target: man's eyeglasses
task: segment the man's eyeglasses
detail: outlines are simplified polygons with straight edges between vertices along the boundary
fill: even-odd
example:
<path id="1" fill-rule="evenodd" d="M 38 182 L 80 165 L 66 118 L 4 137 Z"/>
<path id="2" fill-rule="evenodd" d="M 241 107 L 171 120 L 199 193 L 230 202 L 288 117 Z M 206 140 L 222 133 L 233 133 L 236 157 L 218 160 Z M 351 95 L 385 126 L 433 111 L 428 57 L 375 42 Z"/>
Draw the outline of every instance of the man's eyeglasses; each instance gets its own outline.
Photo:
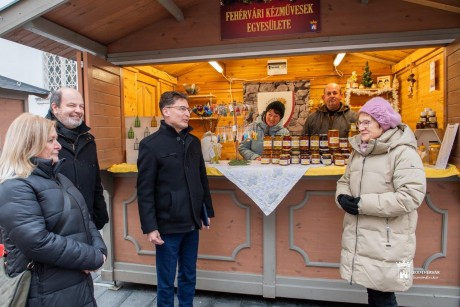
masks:
<path id="1" fill-rule="evenodd" d="M 186 113 L 188 111 L 190 113 L 192 112 L 192 108 L 191 108 L 184 106 L 169 106 L 164 108 L 173 108 L 182 112 L 182 113 Z"/>
<path id="2" fill-rule="evenodd" d="M 365 121 L 357 121 L 357 124 L 358 128 L 362 126 L 364 128 L 368 128 L 369 126 L 372 122 L 368 120 L 363 120 Z"/>

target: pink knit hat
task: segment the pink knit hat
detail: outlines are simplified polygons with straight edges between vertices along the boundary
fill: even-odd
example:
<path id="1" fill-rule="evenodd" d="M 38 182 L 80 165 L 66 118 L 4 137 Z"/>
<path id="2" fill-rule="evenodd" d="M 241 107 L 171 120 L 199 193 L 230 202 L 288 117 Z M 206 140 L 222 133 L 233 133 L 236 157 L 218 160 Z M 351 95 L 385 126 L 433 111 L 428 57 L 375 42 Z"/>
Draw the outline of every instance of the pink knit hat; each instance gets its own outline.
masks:
<path id="1" fill-rule="evenodd" d="M 401 118 L 400 114 L 396 112 L 388 101 L 380 97 L 376 97 L 367 101 L 364 105 L 360 110 L 359 113 L 363 112 L 368 114 L 376 120 L 382 128 L 385 131 L 391 128 L 395 128 L 397 126 L 401 124 Z"/>

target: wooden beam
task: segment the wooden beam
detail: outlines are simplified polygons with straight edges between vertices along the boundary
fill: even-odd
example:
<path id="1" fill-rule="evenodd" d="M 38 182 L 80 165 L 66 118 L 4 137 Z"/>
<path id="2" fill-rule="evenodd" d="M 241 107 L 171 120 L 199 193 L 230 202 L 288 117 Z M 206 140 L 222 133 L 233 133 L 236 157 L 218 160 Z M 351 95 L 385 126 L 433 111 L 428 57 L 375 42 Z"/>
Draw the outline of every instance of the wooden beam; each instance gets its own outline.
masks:
<path id="1" fill-rule="evenodd" d="M 443 4 L 432 1 L 424 0 L 403 0 L 403 1 L 430 7 L 455 13 L 460 13 L 460 7 Z"/>
<path id="2" fill-rule="evenodd" d="M 175 4 L 173 0 L 157 0 L 157 2 L 161 4 L 164 8 L 174 16 L 179 23 L 185 19 L 183 13 L 179 7 Z"/>
<path id="3" fill-rule="evenodd" d="M 81 51 L 85 51 L 94 55 L 100 56 L 105 58 L 107 51 L 107 47 L 103 45 L 57 24 L 40 17 L 25 24 L 24 28 L 31 32 L 76 49 Z"/>
<path id="4" fill-rule="evenodd" d="M 178 83 L 178 79 L 176 77 L 172 76 L 167 73 L 150 66 L 136 66 L 135 68 L 144 73 L 151 76 L 168 82 L 173 84 L 177 84 Z"/>
<path id="5" fill-rule="evenodd" d="M 387 60 L 372 56 L 367 55 L 362 53 L 350 53 L 350 55 L 352 55 L 369 60 L 382 63 L 385 64 L 391 65 L 395 65 L 397 62 Z"/>
<path id="6" fill-rule="evenodd" d="M 48 12 L 56 7 L 62 5 L 69 0 L 23 0 L 11 6 L 0 12 L 0 37 L 13 30 L 20 27 L 27 22 L 36 18 Z"/>

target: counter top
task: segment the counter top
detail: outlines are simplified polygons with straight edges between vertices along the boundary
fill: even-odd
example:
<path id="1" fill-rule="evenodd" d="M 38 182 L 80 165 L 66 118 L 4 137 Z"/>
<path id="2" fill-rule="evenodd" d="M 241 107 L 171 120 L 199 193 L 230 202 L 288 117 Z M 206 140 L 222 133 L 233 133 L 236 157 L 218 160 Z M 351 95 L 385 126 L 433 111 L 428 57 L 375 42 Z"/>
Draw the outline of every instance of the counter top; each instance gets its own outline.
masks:
<path id="1" fill-rule="evenodd" d="M 310 168 L 305 172 L 304 176 L 341 176 L 345 170 L 345 166 L 340 166 L 330 165 L 332 166 L 327 166 Z M 449 164 L 446 169 L 436 169 L 428 165 L 425 165 L 426 178 L 445 178 L 455 176 L 460 177 L 460 172 L 455 165 Z M 131 164 L 123 163 L 114 165 L 106 170 L 113 173 L 137 173 L 137 164 Z M 224 176 L 221 172 L 211 164 L 206 163 L 207 175 L 210 176 Z M 283 167 L 285 166 L 273 165 L 266 165 L 266 167 Z M 229 162 L 225 160 L 221 160 L 219 164 L 225 164 Z M 250 162 L 253 163 L 259 163 L 261 162 L 255 161 Z M 237 167 L 245 167 L 243 166 L 234 166 Z"/>

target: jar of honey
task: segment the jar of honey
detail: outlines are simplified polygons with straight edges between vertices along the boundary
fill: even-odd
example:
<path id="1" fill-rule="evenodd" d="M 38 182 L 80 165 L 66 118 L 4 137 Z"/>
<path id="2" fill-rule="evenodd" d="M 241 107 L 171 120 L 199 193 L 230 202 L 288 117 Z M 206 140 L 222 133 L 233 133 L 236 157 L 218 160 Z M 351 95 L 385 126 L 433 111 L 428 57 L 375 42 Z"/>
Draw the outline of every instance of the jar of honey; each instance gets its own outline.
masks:
<path id="1" fill-rule="evenodd" d="M 282 149 L 283 136 L 274 136 L 273 139 L 273 150 L 277 150 L 281 151 Z"/>
<path id="2" fill-rule="evenodd" d="M 263 150 L 266 151 L 271 151 L 273 146 L 273 137 L 271 136 L 264 136 L 263 143 Z"/>
<path id="3" fill-rule="evenodd" d="M 321 162 L 322 164 L 328 166 L 326 165 L 331 165 L 332 163 L 332 157 L 330 153 L 325 153 L 321 155 Z"/>
<path id="4" fill-rule="evenodd" d="M 315 134 L 310 136 L 310 150 L 313 151 L 319 151 L 320 148 L 319 135 Z"/>
<path id="5" fill-rule="evenodd" d="M 342 149 L 347 149 L 349 147 L 348 138 L 346 137 L 342 137 L 344 138 L 339 138 L 339 147 L 342 151 Z"/>
<path id="6" fill-rule="evenodd" d="M 309 165 L 311 161 L 310 160 L 310 154 L 306 152 L 302 152 L 300 155 L 300 164 L 303 165 Z"/>
<path id="7" fill-rule="evenodd" d="M 436 164 L 440 149 L 440 145 L 439 142 L 429 142 L 429 152 L 428 150 L 429 164 L 432 165 L 436 165 Z"/>
<path id="8" fill-rule="evenodd" d="M 300 148 L 300 136 L 292 136 L 291 139 L 291 149 L 294 150 L 294 149 L 299 150 Z"/>
<path id="9" fill-rule="evenodd" d="M 328 130 L 328 135 L 327 133 L 328 141 L 328 147 L 331 148 L 339 148 L 339 131 L 337 130 Z"/>
<path id="10" fill-rule="evenodd" d="M 282 166 L 286 166 L 290 164 L 290 155 L 288 154 L 281 154 L 279 160 L 279 165 Z"/>
<path id="11" fill-rule="evenodd" d="M 348 164 L 350 155 L 350 150 L 347 148 L 341 150 L 341 154 L 343 155 L 345 164 L 346 165 Z"/>
<path id="12" fill-rule="evenodd" d="M 300 162 L 300 150 L 296 149 L 292 149 L 291 152 L 291 164 L 299 164 Z"/>
<path id="13" fill-rule="evenodd" d="M 291 142 L 291 136 L 287 135 L 285 136 L 283 136 L 282 146 L 282 150 L 285 151 L 290 151 L 292 147 Z"/>
<path id="14" fill-rule="evenodd" d="M 271 154 L 267 152 L 263 152 L 261 156 L 261 164 L 270 164 L 271 162 Z"/>
<path id="15" fill-rule="evenodd" d="M 271 163 L 274 164 L 279 164 L 280 158 L 280 151 L 276 150 L 277 151 L 273 151 L 271 158 Z"/>
<path id="16" fill-rule="evenodd" d="M 320 164 L 321 162 L 321 157 L 319 153 L 320 152 L 312 152 L 311 155 L 311 164 Z"/>
<path id="17" fill-rule="evenodd" d="M 344 166 L 345 164 L 345 159 L 341 152 L 336 152 L 334 155 L 334 164 L 337 166 Z"/>
<path id="18" fill-rule="evenodd" d="M 308 135 L 304 135 L 300 137 L 300 144 L 299 144 L 301 152 L 302 151 L 308 151 L 309 149 L 309 139 L 310 139 Z"/>

